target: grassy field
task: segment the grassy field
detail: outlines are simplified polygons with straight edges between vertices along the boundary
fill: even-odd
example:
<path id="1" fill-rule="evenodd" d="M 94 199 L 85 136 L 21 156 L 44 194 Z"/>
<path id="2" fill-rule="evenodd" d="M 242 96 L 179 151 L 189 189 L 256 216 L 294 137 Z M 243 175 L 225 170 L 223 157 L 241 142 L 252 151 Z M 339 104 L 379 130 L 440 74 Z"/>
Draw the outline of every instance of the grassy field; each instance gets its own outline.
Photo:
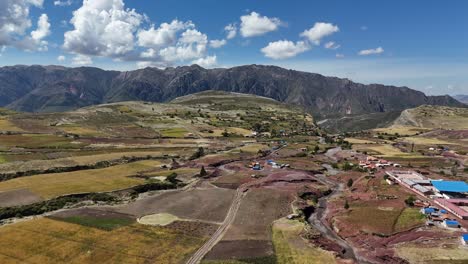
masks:
<path id="1" fill-rule="evenodd" d="M 135 222 L 133 219 L 121 218 L 107 218 L 86 216 L 72 216 L 64 218 L 61 218 L 61 220 L 67 222 L 101 229 L 110 231 L 124 226 L 127 226 Z"/>
<path id="2" fill-rule="evenodd" d="M 8 149 L 12 147 L 33 148 L 77 148 L 82 146 L 82 144 L 76 144 L 72 143 L 73 140 L 69 138 L 54 135 L 42 134 L 22 134 L 20 135 L 0 135 L 0 149 Z"/>
<path id="3" fill-rule="evenodd" d="M 86 170 L 64 173 L 58 173 L 37 175 L 32 177 L 26 177 L 16 178 L 8 181 L 0 182 L 0 191 L 6 191 L 20 189 L 27 189 L 46 199 L 52 198 L 58 196 L 68 194 L 90 192 L 103 192 L 126 188 L 140 184 L 145 180 L 138 178 L 133 178 L 127 177 L 134 175 L 138 172 L 154 168 L 162 164 L 158 161 L 147 160 L 143 161 L 110 167 L 102 169 Z"/>
<path id="4" fill-rule="evenodd" d="M 438 139 L 436 138 L 418 137 L 407 137 L 402 139 L 403 142 L 413 143 L 419 145 L 433 145 L 431 146 L 440 145 L 447 145 L 456 144 L 447 141 Z"/>
<path id="5" fill-rule="evenodd" d="M 336 263 L 335 259 L 332 253 L 326 251 L 319 248 L 311 247 L 300 235 L 304 228 L 304 223 L 298 221 L 294 221 L 283 219 L 281 219 L 274 222 L 273 227 L 273 242 L 275 249 L 278 264 L 287 264 L 292 263 L 296 264 L 319 263 Z"/>
<path id="6" fill-rule="evenodd" d="M 167 128 L 169 129 L 164 129 L 160 131 L 160 132 L 163 137 L 173 137 L 177 138 L 184 137 L 187 135 L 188 131 L 184 128 Z"/>
<path id="7" fill-rule="evenodd" d="M 399 149 L 391 145 L 383 144 L 356 144 L 352 146 L 354 150 L 364 151 L 368 152 L 368 154 L 376 155 L 380 157 L 389 158 L 397 157 L 400 158 L 413 158 L 424 157 L 416 153 L 407 153 L 403 152 Z"/>
<path id="8" fill-rule="evenodd" d="M 0 261 L 5 264 L 12 263 L 126 263 L 180 263 L 202 245 L 204 238 L 194 237 L 164 228 L 133 224 L 109 231 L 45 218 L 41 218 L 6 226 L 0 228 Z"/>
<path id="9" fill-rule="evenodd" d="M 413 227 L 419 226 L 424 224 L 425 222 L 425 217 L 424 215 L 420 213 L 419 209 L 415 208 L 407 208 L 402 211 L 395 224 L 394 229 L 396 231 L 403 231 Z"/>
<path id="10" fill-rule="evenodd" d="M 398 256 L 405 259 L 410 263 L 421 264 L 433 264 L 452 263 L 457 264 L 468 263 L 468 251 L 464 248 L 459 245 L 460 243 L 458 239 L 451 242 L 451 244 L 438 247 L 427 247 L 421 248 L 421 245 L 416 244 L 412 243 L 403 245 L 399 247 L 397 247 L 396 251 Z"/>

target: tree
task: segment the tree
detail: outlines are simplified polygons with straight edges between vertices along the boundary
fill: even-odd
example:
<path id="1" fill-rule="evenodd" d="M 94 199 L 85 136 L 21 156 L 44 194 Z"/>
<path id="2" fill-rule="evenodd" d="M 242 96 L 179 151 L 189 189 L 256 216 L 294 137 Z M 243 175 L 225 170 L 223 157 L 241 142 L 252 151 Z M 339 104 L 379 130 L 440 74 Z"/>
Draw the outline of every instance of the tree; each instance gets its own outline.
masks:
<path id="1" fill-rule="evenodd" d="M 348 210 L 350 206 L 349 205 L 348 201 L 346 199 L 344 206 L 345 209 Z"/>
<path id="2" fill-rule="evenodd" d="M 168 176 L 166 178 L 167 181 L 171 183 L 176 184 L 178 182 L 177 177 L 178 176 L 177 173 L 174 172 L 172 173 Z"/>
<path id="3" fill-rule="evenodd" d="M 457 174 L 457 166 L 453 166 L 451 169 L 451 172 L 452 176 L 456 176 Z"/>
<path id="4" fill-rule="evenodd" d="M 204 166 L 203 165 L 200 171 L 200 177 L 203 177 L 207 175 L 208 173 L 206 171 Z"/>
<path id="5" fill-rule="evenodd" d="M 347 171 L 353 169 L 353 164 L 349 163 L 350 162 L 345 162 L 342 167 L 343 170 Z"/>
<path id="6" fill-rule="evenodd" d="M 197 159 L 205 155 L 204 150 L 204 148 L 203 147 L 199 147 L 195 153 L 189 158 L 192 160 Z"/>
<path id="7" fill-rule="evenodd" d="M 415 198 L 413 195 L 410 195 L 406 200 L 405 198 L 405 203 L 409 206 L 414 206 L 414 203 L 416 199 Z"/>
<path id="8" fill-rule="evenodd" d="M 352 186 L 354 182 L 352 181 L 354 180 L 350 178 L 347 183 L 347 185 L 349 188 L 352 187 Z"/>
<path id="9" fill-rule="evenodd" d="M 222 132 L 222 136 L 225 137 L 229 137 L 229 134 L 227 130 L 226 129 Z"/>

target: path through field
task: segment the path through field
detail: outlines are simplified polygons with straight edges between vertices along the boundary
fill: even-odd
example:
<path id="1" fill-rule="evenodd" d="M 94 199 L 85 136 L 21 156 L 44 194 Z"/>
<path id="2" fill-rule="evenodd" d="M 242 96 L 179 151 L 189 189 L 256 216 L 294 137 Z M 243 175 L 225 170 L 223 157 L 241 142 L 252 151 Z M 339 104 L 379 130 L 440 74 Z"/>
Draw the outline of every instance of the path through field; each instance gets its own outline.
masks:
<path id="1" fill-rule="evenodd" d="M 242 198 L 243 198 L 245 191 L 243 188 L 238 188 L 235 195 L 232 203 L 227 214 L 225 219 L 221 225 L 218 229 L 208 241 L 196 252 L 192 256 L 187 262 L 187 264 L 198 264 L 203 258 L 223 237 L 227 230 L 234 220 L 240 206 Z"/>

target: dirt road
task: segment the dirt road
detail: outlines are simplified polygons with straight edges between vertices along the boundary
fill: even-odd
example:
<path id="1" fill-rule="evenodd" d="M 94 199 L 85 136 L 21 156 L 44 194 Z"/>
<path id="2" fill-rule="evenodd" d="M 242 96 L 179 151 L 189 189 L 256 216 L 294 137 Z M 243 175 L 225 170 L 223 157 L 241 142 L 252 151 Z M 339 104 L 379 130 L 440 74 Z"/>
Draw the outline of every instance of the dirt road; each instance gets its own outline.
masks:
<path id="1" fill-rule="evenodd" d="M 244 189 L 242 188 L 237 189 L 237 190 L 232 203 L 226 216 L 224 221 L 218 229 L 206 243 L 194 253 L 190 259 L 185 263 L 190 264 L 195 264 L 199 263 L 203 258 L 222 238 L 231 224 L 232 224 L 239 209 L 242 199 L 244 195 Z"/>

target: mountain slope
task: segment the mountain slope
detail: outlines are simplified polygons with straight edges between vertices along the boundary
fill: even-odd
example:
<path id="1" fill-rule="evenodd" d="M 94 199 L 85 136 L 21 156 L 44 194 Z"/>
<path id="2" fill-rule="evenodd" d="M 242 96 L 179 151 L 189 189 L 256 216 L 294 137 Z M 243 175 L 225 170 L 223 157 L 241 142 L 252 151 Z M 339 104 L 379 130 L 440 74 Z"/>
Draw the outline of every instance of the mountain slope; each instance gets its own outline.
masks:
<path id="1" fill-rule="evenodd" d="M 289 70 L 274 66 L 249 65 L 225 69 L 214 69 L 208 70 L 196 65 L 165 69 L 149 68 L 126 72 L 106 71 L 90 67 L 70 68 L 54 66 L 17 66 L 0 68 L 0 105 L 19 111 L 42 112 L 63 111 L 96 104 L 133 100 L 160 102 L 169 101 L 177 97 L 208 90 L 219 90 L 231 92 L 251 94 L 267 97 L 290 104 L 300 106 L 314 114 L 319 119 L 328 119 L 359 116 L 370 114 L 389 113 L 415 107 L 425 104 L 465 107 L 463 104 L 448 96 L 427 96 L 421 92 L 404 87 L 387 86 L 376 84 L 367 85 L 355 83 L 350 80 L 323 76 L 318 74 Z"/>
<path id="2" fill-rule="evenodd" d="M 453 96 L 453 97 L 460 102 L 465 103 L 463 104 L 468 104 L 468 95 L 457 95 Z"/>
<path id="3" fill-rule="evenodd" d="M 468 108 L 462 108 L 439 106 L 434 106 L 424 105 L 416 108 L 404 110 L 398 118 L 394 121 L 392 126 L 407 126 L 432 129 L 448 129 L 463 130 L 468 129 Z"/>

